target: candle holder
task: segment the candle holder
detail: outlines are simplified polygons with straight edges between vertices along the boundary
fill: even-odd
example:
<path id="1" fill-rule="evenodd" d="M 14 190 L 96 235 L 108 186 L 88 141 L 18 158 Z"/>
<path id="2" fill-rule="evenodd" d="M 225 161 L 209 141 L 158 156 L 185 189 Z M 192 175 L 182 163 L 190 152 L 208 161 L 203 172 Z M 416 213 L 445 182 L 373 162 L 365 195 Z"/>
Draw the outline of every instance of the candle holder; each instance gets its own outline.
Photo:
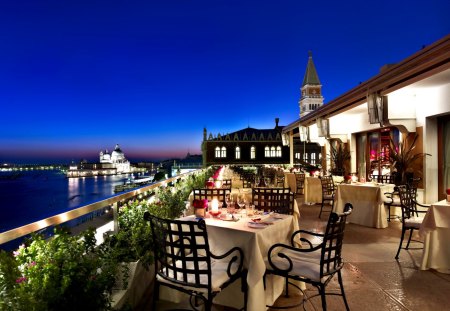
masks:
<path id="1" fill-rule="evenodd" d="M 214 211 L 210 210 L 212 211 L 209 211 L 209 214 L 215 218 L 219 218 L 218 217 L 221 213 L 221 211 L 220 210 Z"/>

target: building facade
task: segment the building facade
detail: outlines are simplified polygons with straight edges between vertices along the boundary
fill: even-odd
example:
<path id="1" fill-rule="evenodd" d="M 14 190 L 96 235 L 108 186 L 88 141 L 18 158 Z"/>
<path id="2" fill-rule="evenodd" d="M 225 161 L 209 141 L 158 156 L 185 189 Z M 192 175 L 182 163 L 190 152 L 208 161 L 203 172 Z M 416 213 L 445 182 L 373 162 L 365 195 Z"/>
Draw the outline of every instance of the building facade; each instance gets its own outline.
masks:
<path id="1" fill-rule="evenodd" d="M 235 132 L 223 135 L 219 134 L 215 136 L 211 133 L 208 134 L 206 128 L 204 129 L 202 146 L 203 162 L 204 166 L 229 164 L 246 165 L 275 164 L 289 164 L 289 147 L 283 144 L 281 132 L 283 127 L 278 125 L 279 119 L 275 118 L 275 127 L 272 129 L 257 129 L 249 127 Z"/>
<path id="2" fill-rule="evenodd" d="M 316 142 L 323 147 L 322 156 L 325 171 L 332 170 L 331 151 L 339 145 L 349 151 L 351 157 L 345 173 L 355 173 L 359 178 L 369 180 L 372 174 L 378 175 L 398 173 L 394 163 L 389 162 L 389 150 L 398 150 L 400 142 L 407 146 L 412 144 L 417 136 L 413 153 L 425 153 L 429 155 L 419 158 L 407 172 L 422 179 L 418 192 L 420 201 L 433 202 L 446 198 L 446 189 L 450 188 L 450 34 L 396 64 L 382 67 L 377 75 L 361 83 L 347 92 L 329 102 L 321 108 L 304 116 L 283 128 L 283 133 L 291 140 L 299 140 L 296 131 L 307 133 L 306 137 L 308 142 Z M 395 149 L 389 148 L 393 144 Z M 293 156 L 290 163 L 294 162 Z"/>

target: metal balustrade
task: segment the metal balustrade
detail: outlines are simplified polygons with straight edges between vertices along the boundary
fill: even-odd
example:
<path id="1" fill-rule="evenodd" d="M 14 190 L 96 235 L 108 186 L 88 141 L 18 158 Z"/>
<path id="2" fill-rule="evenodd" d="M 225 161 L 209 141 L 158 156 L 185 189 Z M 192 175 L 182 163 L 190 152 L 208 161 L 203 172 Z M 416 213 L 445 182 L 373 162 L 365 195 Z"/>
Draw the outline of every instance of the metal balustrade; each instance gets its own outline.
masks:
<path id="1" fill-rule="evenodd" d="M 84 216 L 107 207 L 113 206 L 115 223 L 116 222 L 117 208 L 120 203 L 136 198 L 142 199 L 138 196 L 145 196 L 155 189 L 185 178 L 190 175 L 198 173 L 203 170 L 198 170 L 189 172 L 164 180 L 160 182 L 138 188 L 89 204 L 82 206 L 78 208 L 46 218 L 23 226 L 0 233 L 0 245 L 10 242 L 28 235 L 32 233 L 40 231 L 50 227 L 59 225 Z M 117 228 L 116 223 L 114 228 Z"/>

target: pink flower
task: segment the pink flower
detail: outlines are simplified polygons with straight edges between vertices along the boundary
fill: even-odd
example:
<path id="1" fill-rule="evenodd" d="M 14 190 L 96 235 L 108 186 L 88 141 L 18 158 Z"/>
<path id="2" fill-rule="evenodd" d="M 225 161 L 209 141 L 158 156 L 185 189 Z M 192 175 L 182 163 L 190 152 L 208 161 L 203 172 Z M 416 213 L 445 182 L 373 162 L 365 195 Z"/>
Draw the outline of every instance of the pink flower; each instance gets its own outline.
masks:
<path id="1" fill-rule="evenodd" d="M 16 278 L 16 283 L 21 283 L 27 281 L 27 278 L 23 276 L 21 278 L 20 276 L 17 280 Z"/>
<path id="2" fill-rule="evenodd" d="M 33 267 L 36 266 L 36 262 L 34 261 L 32 261 L 29 265 L 29 267 Z"/>

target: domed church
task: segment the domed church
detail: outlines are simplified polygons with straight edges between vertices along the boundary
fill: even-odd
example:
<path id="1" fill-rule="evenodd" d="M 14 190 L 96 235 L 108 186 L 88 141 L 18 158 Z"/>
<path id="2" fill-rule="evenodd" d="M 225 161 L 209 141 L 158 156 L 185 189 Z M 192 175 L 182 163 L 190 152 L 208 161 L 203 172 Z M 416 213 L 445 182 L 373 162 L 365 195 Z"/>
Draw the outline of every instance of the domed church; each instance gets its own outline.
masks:
<path id="1" fill-rule="evenodd" d="M 126 159 L 124 154 L 122 150 L 120 148 L 118 144 L 116 144 L 116 145 L 113 152 L 109 154 L 108 150 L 101 151 L 99 155 L 101 165 L 102 164 L 112 164 L 115 169 L 116 167 L 117 173 L 126 173 L 130 172 L 130 162 Z"/>

